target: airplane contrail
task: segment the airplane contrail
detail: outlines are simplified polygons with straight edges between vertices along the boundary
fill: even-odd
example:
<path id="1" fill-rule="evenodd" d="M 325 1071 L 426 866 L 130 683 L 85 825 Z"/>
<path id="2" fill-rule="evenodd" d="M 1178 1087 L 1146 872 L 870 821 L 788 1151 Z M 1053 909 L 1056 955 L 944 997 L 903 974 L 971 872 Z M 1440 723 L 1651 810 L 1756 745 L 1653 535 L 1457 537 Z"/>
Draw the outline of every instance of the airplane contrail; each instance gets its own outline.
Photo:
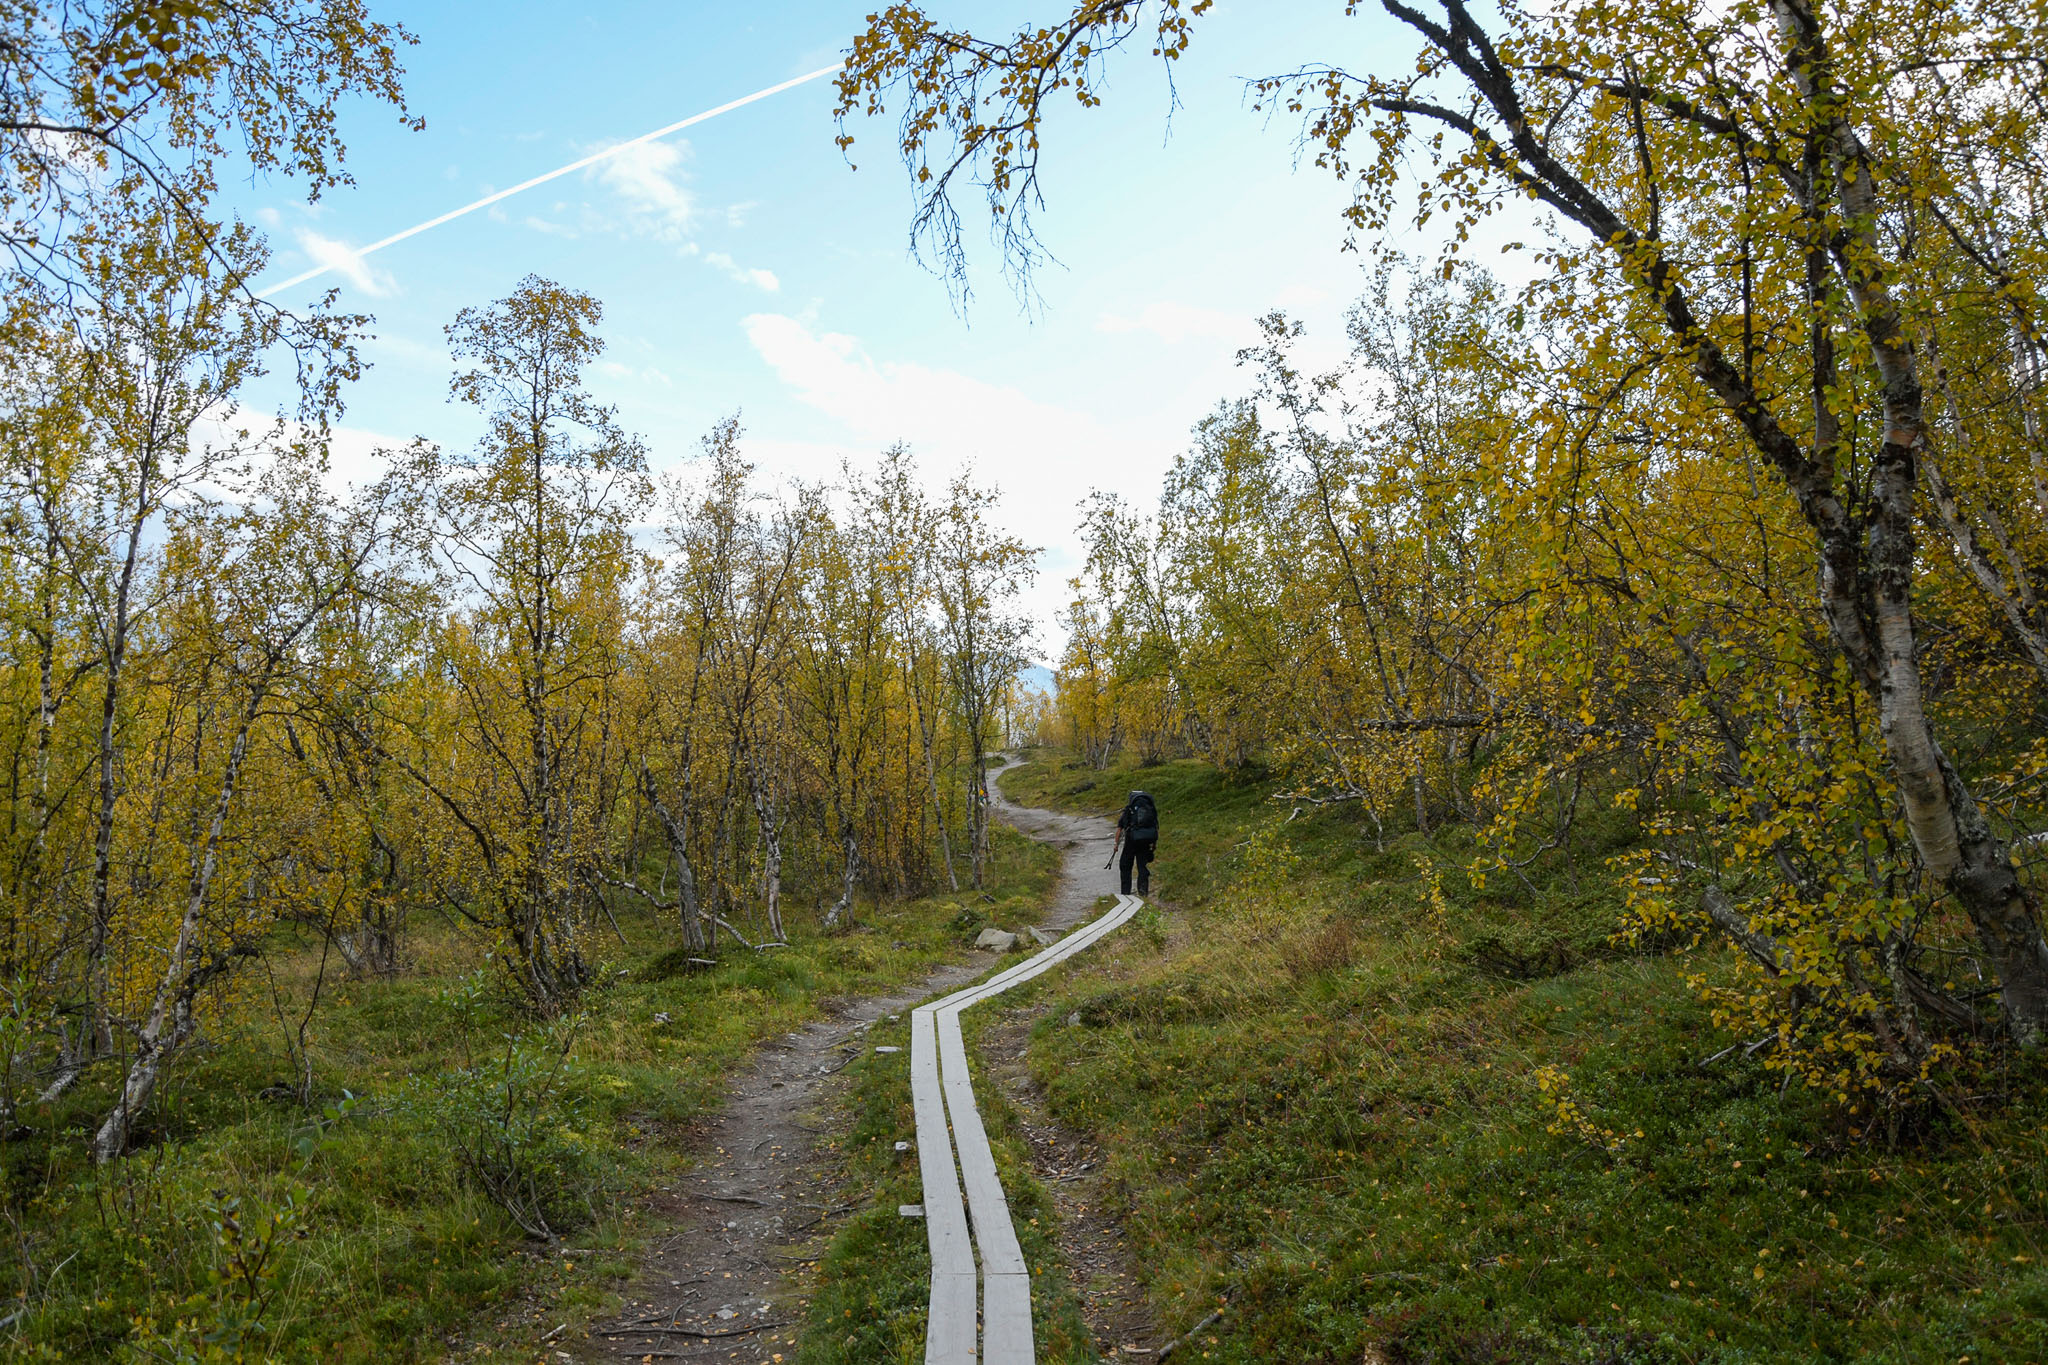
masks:
<path id="1" fill-rule="evenodd" d="M 351 253 L 357 260 L 438 226 L 542 184 L 583 169 L 639 145 L 655 141 L 744 106 L 839 71 L 841 67 L 835 64 L 769 87 L 612 146 L 384 238 Z M 257 298 L 267 298 L 332 271 L 334 264 L 319 266 L 259 291 Z"/>

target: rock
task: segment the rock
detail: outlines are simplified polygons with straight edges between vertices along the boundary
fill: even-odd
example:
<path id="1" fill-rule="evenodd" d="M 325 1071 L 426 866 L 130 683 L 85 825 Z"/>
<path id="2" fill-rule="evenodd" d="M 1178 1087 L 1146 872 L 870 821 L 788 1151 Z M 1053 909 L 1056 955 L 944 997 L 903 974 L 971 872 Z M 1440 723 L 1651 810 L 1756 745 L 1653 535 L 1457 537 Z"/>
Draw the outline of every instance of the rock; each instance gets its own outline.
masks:
<path id="1" fill-rule="evenodd" d="M 1080 1011 L 1074 1011 L 1067 1016 L 1066 1023 L 1067 1027 L 1080 1027 L 1083 1022 Z"/>
<path id="2" fill-rule="evenodd" d="M 1039 944 L 1048 946 L 1059 941 L 1060 935 L 1040 928 L 1036 926 L 1030 926 L 1027 931 L 1032 938 Z"/>
<path id="3" fill-rule="evenodd" d="M 889 1046 L 885 1045 L 875 1047 L 875 1052 L 879 1054 L 895 1054 L 900 1052 L 901 1048 L 897 1046 Z"/>
<path id="4" fill-rule="evenodd" d="M 1005 953 L 1014 949 L 1019 943 L 1019 935 L 991 926 L 982 930 L 975 942 L 975 947 Z"/>

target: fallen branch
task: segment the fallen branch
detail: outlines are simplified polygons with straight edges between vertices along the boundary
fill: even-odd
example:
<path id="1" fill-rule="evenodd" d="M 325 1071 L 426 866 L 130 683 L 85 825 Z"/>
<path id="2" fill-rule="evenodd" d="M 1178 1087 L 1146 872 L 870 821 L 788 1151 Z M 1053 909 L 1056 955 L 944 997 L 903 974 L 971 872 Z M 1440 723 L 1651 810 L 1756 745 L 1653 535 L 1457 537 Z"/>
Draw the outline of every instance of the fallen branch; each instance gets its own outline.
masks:
<path id="1" fill-rule="evenodd" d="M 724 929 L 744 946 L 751 950 L 759 951 L 759 946 L 751 942 L 746 938 L 726 920 L 721 917 L 706 911 L 703 916 L 711 922 Z"/>
<path id="2" fill-rule="evenodd" d="M 1753 928 L 1748 917 L 1743 914 L 1723 888 L 1717 885 L 1709 885 L 1701 892 L 1700 903 L 1709 916 L 1729 938 L 1773 977 L 1791 970 L 1792 954 L 1769 935 Z"/>
<path id="3" fill-rule="evenodd" d="M 850 1212 L 859 1207 L 857 1203 L 823 1211 L 816 1217 L 803 1223 L 789 1227 L 788 1232 L 800 1232 L 837 1215 Z"/>
<path id="4" fill-rule="evenodd" d="M 1201 1333 L 1221 1320 L 1227 1308 L 1226 1302 L 1199 1321 L 1195 1326 L 1182 1336 L 1159 1348 L 1155 1353 L 1155 1361 L 1165 1360 L 1170 1354 L 1189 1343 Z"/>
<path id="5" fill-rule="evenodd" d="M 783 1320 L 722 1331 L 711 1331 L 679 1326 L 651 1326 L 626 1328 L 619 1330 L 601 1329 L 595 1334 L 606 1337 L 621 1337 L 641 1335 L 681 1335 L 699 1339 L 721 1339 L 738 1337 L 788 1325 L 790 1320 Z"/>

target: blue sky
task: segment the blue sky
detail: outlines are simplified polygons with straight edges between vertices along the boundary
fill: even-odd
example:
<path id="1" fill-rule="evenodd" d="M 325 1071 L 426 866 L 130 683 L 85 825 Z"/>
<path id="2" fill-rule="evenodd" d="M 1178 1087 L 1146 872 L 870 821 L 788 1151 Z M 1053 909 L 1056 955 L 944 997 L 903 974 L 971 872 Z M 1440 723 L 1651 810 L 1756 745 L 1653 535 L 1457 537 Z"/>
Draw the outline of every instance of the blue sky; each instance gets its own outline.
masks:
<path id="1" fill-rule="evenodd" d="M 1175 73 L 1184 105 L 1171 117 L 1160 67 L 1141 50 L 1115 65 L 1104 107 L 1061 114 L 1048 142 L 1041 232 L 1062 263 L 1038 277 L 1042 306 L 1027 317 L 1004 282 L 980 221 L 970 220 L 976 295 L 965 316 L 906 250 L 912 196 L 893 149 L 893 120 L 855 126 L 854 171 L 835 148 L 829 79 L 792 90 L 416 237 L 283 298 L 340 284 L 342 306 L 377 315 L 370 372 L 351 395 L 342 455 L 418 434 L 460 447 L 475 428 L 447 399 L 442 328 L 460 308 L 501 298 L 528 272 L 592 292 L 605 302 L 609 353 L 594 385 L 649 442 L 658 469 L 686 462 L 716 419 L 741 410 L 751 453 L 769 482 L 831 475 L 842 456 L 860 463 L 897 438 L 911 443 L 935 487 L 965 465 L 1002 489 L 1008 529 L 1046 550 L 1033 610 L 1047 623 L 1077 565 L 1074 506 L 1093 487 L 1122 492 L 1147 507 L 1194 421 L 1248 382 L 1233 360 L 1261 312 L 1283 306 L 1335 348 L 1344 310 L 1363 287 L 1359 256 L 1343 252 L 1345 188 L 1295 159 L 1296 125 L 1250 112 L 1242 79 L 1320 59 L 1392 71 L 1412 61 L 1412 47 L 1381 17 L 1344 18 L 1342 0 L 1238 0 L 1220 5 Z M 344 125 L 357 185 L 309 206 L 290 180 L 238 186 L 234 206 L 271 232 L 278 279 L 587 153 L 839 59 L 871 3 L 611 3 L 584 7 L 502 0 L 382 7 L 421 37 L 407 57 L 409 101 L 428 129 L 409 134 L 381 109 L 352 110 Z M 933 2 L 941 19 L 992 29 L 1060 6 Z M 1061 643 L 1048 623 L 1038 645 L 1050 657 Z"/>

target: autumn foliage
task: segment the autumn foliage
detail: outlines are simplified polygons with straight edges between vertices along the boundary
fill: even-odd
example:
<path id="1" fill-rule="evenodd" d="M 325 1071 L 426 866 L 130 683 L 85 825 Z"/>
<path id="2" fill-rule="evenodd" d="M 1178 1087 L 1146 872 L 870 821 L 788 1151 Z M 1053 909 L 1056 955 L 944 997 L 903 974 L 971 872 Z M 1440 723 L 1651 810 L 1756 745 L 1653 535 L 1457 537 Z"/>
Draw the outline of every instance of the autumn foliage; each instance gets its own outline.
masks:
<path id="1" fill-rule="evenodd" d="M 1629 897 L 1620 934 L 1646 945 L 1703 934 L 1731 945 L 1745 972 L 1699 981 L 1724 1025 L 1767 1042 L 1769 1063 L 1848 1107 L 1942 1102 L 1956 1069 L 2048 1037 L 2048 962 L 2028 860 L 2040 830 L 2043 534 L 2037 107 L 2044 44 L 2038 14 L 1991 8 L 1597 3 L 1483 14 L 1460 1 L 1383 4 L 1418 56 L 1357 69 L 1335 60 L 1252 82 L 1255 103 L 1300 117 L 1314 162 L 1355 187 L 1349 225 L 1361 246 L 1406 219 L 1444 243 L 1434 260 L 1385 254 L 1352 322 L 1353 359 L 1336 374 L 1303 372 L 1284 317 L 1247 356 L 1258 389 L 1205 422 L 1153 514 L 1099 500 L 1086 511 L 1094 551 L 1071 608 L 1058 721 L 1064 739 L 1093 756 L 1190 750 L 1231 766 L 1270 764 L 1283 801 L 1357 803 L 1375 823 L 1474 820 L 1486 833 L 1475 875 L 1516 879 L 1538 859 L 1567 860 L 1592 808 L 1619 809 L 1634 833 L 1606 870 Z M 926 198 L 921 228 L 952 231 L 951 193 L 975 173 L 1006 233 L 1032 203 L 1050 100 L 1096 102 L 1109 53 L 1139 43 L 1171 63 L 1200 38 L 1205 5 L 1085 4 L 1008 40 L 948 33 L 912 4 L 878 15 L 841 84 L 843 114 L 900 110 L 902 150 Z M 1525 283 L 1502 285 L 1467 259 L 1477 232 L 1524 234 Z"/>

